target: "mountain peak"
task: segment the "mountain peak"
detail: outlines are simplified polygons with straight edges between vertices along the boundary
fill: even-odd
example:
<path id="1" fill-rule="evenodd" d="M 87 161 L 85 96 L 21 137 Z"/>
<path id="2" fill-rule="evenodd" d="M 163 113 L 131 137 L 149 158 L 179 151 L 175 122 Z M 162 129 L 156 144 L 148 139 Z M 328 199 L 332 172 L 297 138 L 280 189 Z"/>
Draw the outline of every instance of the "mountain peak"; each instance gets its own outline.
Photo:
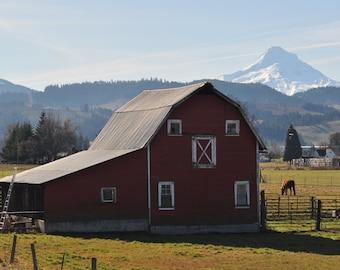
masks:
<path id="1" fill-rule="evenodd" d="M 261 83 L 273 88 L 287 95 L 292 95 L 297 92 L 301 92 L 313 88 L 333 85 L 334 86 L 339 86 L 339 83 L 327 77 L 320 72 L 309 65 L 301 61 L 296 54 L 285 51 L 284 49 L 278 46 L 271 47 L 264 53 L 252 64 L 239 71 L 228 75 L 223 75 L 217 78 L 221 80 L 242 83 Z"/>
<path id="2" fill-rule="evenodd" d="M 279 63 L 286 62 L 286 63 L 299 61 L 297 55 L 286 51 L 280 47 L 277 46 L 273 46 L 268 49 L 265 53 L 261 55 L 255 63 L 250 66 L 258 65 L 266 67 L 266 66 L 271 65 L 274 63 Z"/>

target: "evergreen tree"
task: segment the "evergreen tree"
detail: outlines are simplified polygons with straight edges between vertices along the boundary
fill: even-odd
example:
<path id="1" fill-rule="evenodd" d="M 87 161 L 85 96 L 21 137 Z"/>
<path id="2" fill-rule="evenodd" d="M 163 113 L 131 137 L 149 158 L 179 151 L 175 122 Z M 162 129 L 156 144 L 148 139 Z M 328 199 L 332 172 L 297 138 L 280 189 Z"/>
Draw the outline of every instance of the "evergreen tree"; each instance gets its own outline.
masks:
<path id="1" fill-rule="evenodd" d="M 31 124 L 26 122 L 21 124 L 19 123 L 9 125 L 7 130 L 3 139 L 3 143 L 4 147 L 2 149 L 1 155 L 5 160 L 18 163 L 21 162 L 28 162 L 32 154 L 33 134 L 33 130 Z"/>
<path id="2" fill-rule="evenodd" d="M 58 153 L 63 152 L 71 152 L 75 145 L 77 141 L 77 127 L 73 126 L 71 119 L 67 119 L 62 125 L 62 123 L 59 117 L 55 117 L 51 114 L 47 114 L 44 112 L 42 112 L 37 127 L 35 131 L 35 138 L 37 142 L 37 146 L 36 150 L 37 156 L 36 155 L 37 160 L 41 163 L 52 161 L 57 158 Z"/>
<path id="3" fill-rule="evenodd" d="M 302 154 L 302 150 L 298 134 L 296 130 L 294 129 L 292 124 L 288 127 L 285 143 L 285 148 L 283 158 L 283 160 L 289 162 L 289 163 L 291 167 L 292 160 L 295 159 L 301 158 Z"/>
<path id="4" fill-rule="evenodd" d="M 337 132 L 332 134 L 329 137 L 329 144 L 331 148 L 338 157 L 340 154 L 340 132 Z"/>
<path id="5" fill-rule="evenodd" d="M 63 124 L 59 117 L 55 117 L 51 113 L 47 114 L 42 112 L 36 129 L 33 131 L 31 124 L 27 123 L 19 124 L 19 123 L 10 125 L 2 141 L 2 152 L 0 153 L 1 157 L 9 162 L 24 163 L 44 163 L 52 161 L 60 156 L 65 156 L 74 153 L 74 152 L 87 149 L 89 146 L 88 138 L 78 135 L 78 127 L 74 126 L 71 119 L 66 119 Z"/>

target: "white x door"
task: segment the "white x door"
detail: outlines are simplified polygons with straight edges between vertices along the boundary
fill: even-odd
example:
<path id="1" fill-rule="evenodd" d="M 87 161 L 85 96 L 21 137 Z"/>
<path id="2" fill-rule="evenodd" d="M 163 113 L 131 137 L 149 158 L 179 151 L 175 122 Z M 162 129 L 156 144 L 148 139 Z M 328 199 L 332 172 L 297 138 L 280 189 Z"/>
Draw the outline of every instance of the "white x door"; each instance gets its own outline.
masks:
<path id="1" fill-rule="evenodd" d="M 201 168 L 211 168 L 216 166 L 216 140 L 215 136 L 193 136 L 192 139 L 192 162 L 194 167 Z"/>

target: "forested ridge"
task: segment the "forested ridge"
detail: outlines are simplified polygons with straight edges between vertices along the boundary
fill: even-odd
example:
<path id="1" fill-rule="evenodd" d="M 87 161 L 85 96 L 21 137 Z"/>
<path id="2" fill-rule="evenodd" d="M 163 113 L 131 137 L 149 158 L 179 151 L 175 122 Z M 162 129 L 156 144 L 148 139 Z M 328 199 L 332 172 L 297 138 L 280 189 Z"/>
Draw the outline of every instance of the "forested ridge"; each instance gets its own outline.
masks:
<path id="1" fill-rule="evenodd" d="M 34 126 L 37 122 L 42 111 L 48 111 L 60 115 L 63 120 L 70 116 L 73 122 L 80 127 L 81 133 L 92 141 L 111 115 L 112 111 L 137 95 L 144 90 L 171 88 L 204 81 L 209 81 L 220 91 L 241 104 L 265 141 L 282 143 L 285 138 L 285 133 L 290 124 L 296 126 L 307 126 L 322 125 L 327 122 L 340 120 L 340 112 L 336 106 L 340 101 L 340 88 L 330 87 L 310 90 L 290 96 L 285 95 L 267 86 L 259 84 L 241 84 L 212 80 L 203 80 L 187 83 L 166 81 L 161 79 L 143 79 L 138 81 L 109 81 L 87 82 L 63 85 L 55 85 L 47 86 L 43 92 L 33 91 L 20 92 L 0 91 L 0 135 L 5 131 L 8 124 L 19 122 L 30 122 Z"/>

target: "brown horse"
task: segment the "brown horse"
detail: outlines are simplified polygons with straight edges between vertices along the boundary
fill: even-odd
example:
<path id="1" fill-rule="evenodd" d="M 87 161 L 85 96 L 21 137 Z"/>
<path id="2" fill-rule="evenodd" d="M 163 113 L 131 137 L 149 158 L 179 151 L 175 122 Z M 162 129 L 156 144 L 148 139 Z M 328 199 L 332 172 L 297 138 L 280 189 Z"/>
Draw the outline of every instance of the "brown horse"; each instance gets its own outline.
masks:
<path id="1" fill-rule="evenodd" d="M 292 195 L 292 188 L 295 196 L 296 195 L 295 188 L 295 184 L 294 180 L 284 180 L 281 185 L 281 191 L 282 195 L 287 195 L 287 191 L 289 188 L 290 192 L 290 195 Z"/>

